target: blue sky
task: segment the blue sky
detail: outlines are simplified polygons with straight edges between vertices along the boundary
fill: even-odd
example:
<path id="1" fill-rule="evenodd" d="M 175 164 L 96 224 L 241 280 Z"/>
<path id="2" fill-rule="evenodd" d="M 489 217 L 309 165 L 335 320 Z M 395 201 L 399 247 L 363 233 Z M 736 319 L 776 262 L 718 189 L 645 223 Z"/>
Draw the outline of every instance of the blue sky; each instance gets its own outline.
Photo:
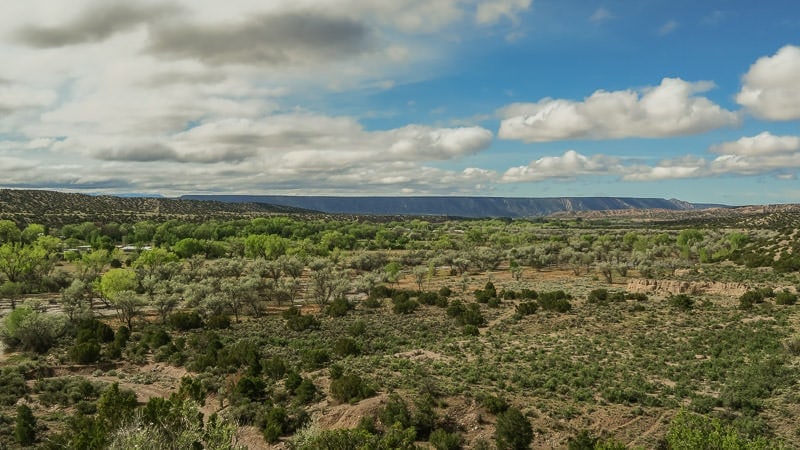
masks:
<path id="1" fill-rule="evenodd" d="M 400 0 L 389 2 L 362 0 L 188 1 L 33 0 L 5 5 L 0 29 L 0 133 L 0 187 L 57 189 L 83 192 L 163 194 L 210 193 L 366 195 L 627 196 L 678 198 L 686 201 L 740 204 L 800 202 L 800 4 L 793 1 L 752 1 Z"/>

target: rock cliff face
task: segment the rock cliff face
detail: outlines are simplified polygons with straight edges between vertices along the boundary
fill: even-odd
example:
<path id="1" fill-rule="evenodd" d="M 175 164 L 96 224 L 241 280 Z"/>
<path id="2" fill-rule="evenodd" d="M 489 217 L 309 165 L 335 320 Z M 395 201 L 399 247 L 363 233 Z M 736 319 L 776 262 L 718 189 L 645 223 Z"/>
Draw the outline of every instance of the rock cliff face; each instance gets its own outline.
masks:
<path id="1" fill-rule="evenodd" d="M 671 294 L 721 294 L 736 297 L 740 296 L 750 289 L 748 285 L 740 283 L 706 281 L 696 282 L 673 280 L 635 279 L 629 281 L 627 288 L 628 292 L 666 295 Z"/>

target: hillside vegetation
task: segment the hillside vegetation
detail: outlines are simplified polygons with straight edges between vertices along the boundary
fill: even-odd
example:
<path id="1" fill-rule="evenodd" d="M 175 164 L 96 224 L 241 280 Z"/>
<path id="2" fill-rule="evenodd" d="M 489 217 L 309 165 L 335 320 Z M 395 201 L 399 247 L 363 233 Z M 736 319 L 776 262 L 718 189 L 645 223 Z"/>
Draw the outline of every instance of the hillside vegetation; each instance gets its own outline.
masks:
<path id="1" fill-rule="evenodd" d="M 217 202 L 144 197 L 93 196 L 82 194 L 40 190 L 0 189 L 0 219 L 8 219 L 20 223 L 37 223 L 59 227 L 65 224 L 84 221 L 101 222 L 132 222 L 148 219 L 162 221 L 172 219 L 178 219 L 194 221 L 212 218 L 225 218 L 248 217 L 278 213 L 304 212 L 296 208 L 258 203 L 246 203 L 236 204 Z"/>
<path id="2" fill-rule="evenodd" d="M 0 335 L 5 348 L 0 359 L 0 447 L 75 448 L 204 448 L 363 449 L 671 448 L 793 448 L 800 435 L 800 337 L 798 212 L 789 207 L 752 213 L 655 221 L 620 217 L 519 220 L 402 220 L 286 215 L 183 219 L 87 220 L 82 215 L 57 227 L 32 220 L 0 220 Z"/>

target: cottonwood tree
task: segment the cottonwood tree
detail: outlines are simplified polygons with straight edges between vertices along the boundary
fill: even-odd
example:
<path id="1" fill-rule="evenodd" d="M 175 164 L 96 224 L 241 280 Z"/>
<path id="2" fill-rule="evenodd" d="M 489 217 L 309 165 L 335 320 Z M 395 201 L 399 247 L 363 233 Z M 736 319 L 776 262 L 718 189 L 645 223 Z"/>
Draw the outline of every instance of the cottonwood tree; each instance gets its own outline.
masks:
<path id="1" fill-rule="evenodd" d="M 141 280 L 148 276 L 154 277 L 158 279 L 168 279 L 174 275 L 180 269 L 180 265 L 176 262 L 179 260 L 178 256 L 174 253 L 161 248 L 154 248 L 142 252 L 133 264 L 133 268 Z"/>
<path id="2" fill-rule="evenodd" d="M 10 243 L 19 242 L 21 239 L 21 232 L 17 226 L 14 222 L 10 220 L 5 219 L 0 221 L 0 243 Z"/>
<path id="3" fill-rule="evenodd" d="M 77 270 L 77 277 L 87 283 L 91 283 L 100 276 L 102 272 L 111 262 L 113 258 L 112 253 L 104 249 L 83 253 L 80 258 L 75 263 Z"/>
<path id="4" fill-rule="evenodd" d="M 124 291 L 135 291 L 138 286 L 137 274 L 132 270 L 121 268 L 116 268 L 108 271 L 99 279 L 96 290 L 101 294 L 101 298 L 107 302 L 113 300 L 116 295 Z"/>

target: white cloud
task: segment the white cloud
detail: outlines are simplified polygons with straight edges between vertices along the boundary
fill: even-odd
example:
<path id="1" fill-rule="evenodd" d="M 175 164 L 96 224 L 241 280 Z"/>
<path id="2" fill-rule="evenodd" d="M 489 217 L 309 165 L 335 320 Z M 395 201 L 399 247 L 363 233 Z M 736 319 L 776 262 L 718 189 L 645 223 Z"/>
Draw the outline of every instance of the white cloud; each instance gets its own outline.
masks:
<path id="1" fill-rule="evenodd" d="M 664 78 L 659 86 L 637 90 L 615 91 L 611 92 L 598 90 L 582 102 L 545 98 L 536 103 L 519 103 L 510 105 L 500 110 L 502 120 L 498 136 L 504 139 L 522 140 L 526 142 L 542 142 L 571 139 L 610 139 L 632 137 L 668 137 L 695 134 L 721 127 L 735 125 L 740 121 L 737 113 L 726 110 L 704 97 L 695 95 L 710 90 L 714 85 L 710 82 L 689 82 L 676 78 Z"/>
<path id="2" fill-rule="evenodd" d="M 540 181 L 548 179 L 570 179 L 577 176 L 590 175 L 608 175 L 619 174 L 624 169 L 618 159 L 601 155 L 585 156 L 573 150 L 568 150 L 561 156 L 553 156 L 543 157 L 530 163 L 529 165 L 509 168 L 502 177 L 501 181 L 508 183 Z"/>
<path id="3" fill-rule="evenodd" d="M 741 138 L 737 141 L 721 143 L 710 147 L 710 151 L 719 155 L 711 159 L 689 156 L 679 159 L 661 161 L 655 167 L 639 166 L 630 167 L 623 179 L 629 181 L 651 181 L 655 180 L 728 176 L 754 176 L 771 174 L 780 179 L 793 179 L 800 168 L 800 136 L 775 136 L 767 131 L 755 136 Z"/>
<path id="4" fill-rule="evenodd" d="M 779 50 L 775 55 L 759 58 L 750 68 L 743 78 L 743 87 L 736 97 L 736 102 L 745 107 L 753 114 L 758 117 L 769 120 L 793 120 L 800 119 L 800 74 L 800 47 L 788 45 Z"/>
<path id="5" fill-rule="evenodd" d="M 478 3 L 475 19 L 477 23 L 484 25 L 490 25 L 496 23 L 505 18 L 516 24 L 519 22 L 518 15 L 530 7 L 532 0 L 486 0 Z"/>
<path id="6" fill-rule="evenodd" d="M 673 160 L 661 161 L 655 166 L 639 166 L 631 167 L 625 175 L 621 178 L 626 181 L 653 181 L 675 179 L 696 178 L 706 176 L 705 168 L 707 164 L 705 160 L 697 158 L 685 158 L 681 160 Z"/>
<path id="7" fill-rule="evenodd" d="M 800 152 L 800 137 L 796 136 L 776 136 L 768 132 L 763 132 L 753 137 L 743 137 L 736 141 L 732 142 L 727 142 L 712 146 L 710 150 L 714 153 L 727 155 L 758 156 Z"/>

